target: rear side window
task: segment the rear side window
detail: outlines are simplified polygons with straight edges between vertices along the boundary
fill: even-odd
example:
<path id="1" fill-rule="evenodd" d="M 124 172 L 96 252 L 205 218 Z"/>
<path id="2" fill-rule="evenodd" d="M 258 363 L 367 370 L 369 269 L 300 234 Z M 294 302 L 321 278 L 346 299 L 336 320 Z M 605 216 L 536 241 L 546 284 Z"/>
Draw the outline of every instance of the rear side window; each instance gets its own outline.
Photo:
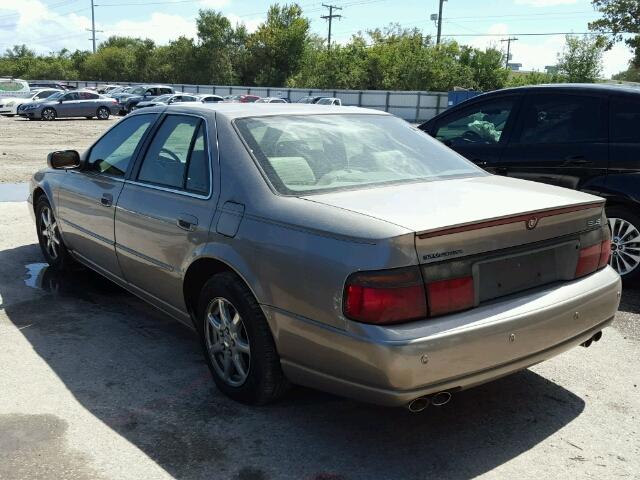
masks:
<path id="1" fill-rule="evenodd" d="M 434 137 L 450 146 L 462 146 L 472 144 L 496 144 L 501 140 L 503 132 L 514 106 L 514 99 L 502 99 L 473 106 L 458 113 L 441 119 L 436 125 Z"/>
<path id="2" fill-rule="evenodd" d="M 88 169 L 94 172 L 117 176 L 123 176 L 127 170 L 133 155 L 141 139 L 156 117 L 155 115 L 135 115 L 121 121 L 98 141 L 91 150 L 88 160 Z"/>
<path id="3" fill-rule="evenodd" d="M 555 144 L 578 143 L 592 143 L 606 141 L 607 137 L 606 128 L 606 120 L 604 114 L 604 99 L 596 96 L 555 94 L 549 95 L 532 95 L 526 98 L 520 115 L 518 131 L 512 143 L 527 144 Z"/>
<path id="4" fill-rule="evenodd" d="M 611 101 L 611 120 L 610 124 L 611 136 L 611 142 L 618 143 L 640 143 L 640 100 L 632 100 L 628 98 L 613 98 Z"/>
<path id="5" fill-rule="evenodd" d="M 209 188 L 209 165 L 204 130 L 204 122 L 199 118 L 191 116 L 177 115 L 168 115 L 158 130 L 145 155 L 138 177 L 139 181 L 177 189 L 181 189 L 207 195 Z"/>

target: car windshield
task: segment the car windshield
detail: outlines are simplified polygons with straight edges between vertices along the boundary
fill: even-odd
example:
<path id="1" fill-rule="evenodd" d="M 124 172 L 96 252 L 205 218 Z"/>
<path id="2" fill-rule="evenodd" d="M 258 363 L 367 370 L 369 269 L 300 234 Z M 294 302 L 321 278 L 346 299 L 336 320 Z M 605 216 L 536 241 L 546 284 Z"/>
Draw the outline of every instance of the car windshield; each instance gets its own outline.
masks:
<path id="1" fill-rule="evenodd" d="M 236 120 L 237 127 L 265 174 L 280 194 L 291 195 L 364 187 L 377 184 L 427 181 L 462 176 L 483 176 L 485 172 L 404 121 L 393 116 L 361 114 L 336 114 L 331 115 L 279 116 L 244 118 Z"/>
<path id="2" fill-rule="evenodd" d="M 47 100 L 52 100 L 57 99 L 63 96 L 66 92 L 57 92 L 51 95 L 52 96 L 47 97 Z"/>
<path id="3" fill-rule="evenodd" d="M 330 105 L 333 103 L 333 99 L 331 98 L 321 98 L 323 99 L 319 99 L 316 103 L 319 105 Z"/>

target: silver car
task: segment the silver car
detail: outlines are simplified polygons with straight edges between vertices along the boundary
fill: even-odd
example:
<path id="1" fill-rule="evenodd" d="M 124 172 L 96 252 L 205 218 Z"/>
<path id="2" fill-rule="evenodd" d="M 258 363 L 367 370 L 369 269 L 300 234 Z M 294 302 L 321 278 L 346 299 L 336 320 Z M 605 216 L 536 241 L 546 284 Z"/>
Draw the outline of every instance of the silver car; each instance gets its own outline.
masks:
<path id="1" fill-rule="evenodd" d="M 621 285 L 619 275 L 607 265 L 611 241 L 601 198 L 562 188 L 490 175 L 399 118 L 378 111 L 346 107 L 320 109 L 312 105 L 248 105 L 219 103 L 152 107 L 135 112 L 112 127 L 82 155 L 72 150 L 50 153 L 49 167 L 33 176 L 30 199 L 42 253 L 52 267 L 63 270 L 78 262 L 93 269 L 196 330 L 215 382 L 223 392 L 242 403 L 261 404 L 280 398 L 291 382 L 371 402 L 420 410 L 430 403 L 444 404 L 452 393 L 528 367 L 578 345 L 598 340 L 618 309 Z"/>
<path id="2" fill-rule="evenodd" d="M 101 120 L 107 120 L 111 114 L 116 113 L 117 109 L 117 103 L 114 99 L 105 97 L 94 92 L 79 90 L 81 91 L 61 92 L 55 93 L 44 100 L 24 104 L 19 110 L 18 115 L 33 120 L 43 120 L 52 121 L 57 118 L 72 117 L 82 117 L 91 118 L 95 117 Z"/>

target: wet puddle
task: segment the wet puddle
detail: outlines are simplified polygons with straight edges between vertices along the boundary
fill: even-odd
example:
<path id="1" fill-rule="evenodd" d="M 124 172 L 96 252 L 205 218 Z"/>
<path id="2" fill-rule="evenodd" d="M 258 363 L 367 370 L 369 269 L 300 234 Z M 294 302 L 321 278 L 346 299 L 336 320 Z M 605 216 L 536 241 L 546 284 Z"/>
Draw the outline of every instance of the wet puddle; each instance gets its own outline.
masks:
<path id="1" fill-rule="evenodd" d="M 58 272 L 53 269 L 46 263 L 33 263 L 25 265 L 26 273 L 24 279 L 24 284 L 29 287 L 41 290 L 58 296 L 73 297 L 92 302 L 97 299 L 106 296 L 127 296 L 126 292 L 118 286 L 95 272 L 80 268 L 76 271 Z"/>
<path id="2" fill-rule="evenodd" d="M 0 202 L 17 202 L 26 201 L 29 193 L 29 182 L 23 182 L 21 183 L 0 183 Z"/>

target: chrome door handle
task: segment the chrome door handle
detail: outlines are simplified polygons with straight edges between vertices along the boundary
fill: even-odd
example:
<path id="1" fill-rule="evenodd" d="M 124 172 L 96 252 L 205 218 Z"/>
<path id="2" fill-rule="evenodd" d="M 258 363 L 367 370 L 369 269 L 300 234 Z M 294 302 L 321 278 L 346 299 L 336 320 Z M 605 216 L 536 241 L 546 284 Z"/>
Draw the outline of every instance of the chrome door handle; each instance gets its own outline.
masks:
<path id="1" fill-rule="evenodd" d="M 113 204 L 113 196 L 110 194 L 106 193 L 104 194 L 103 194 L 100 201 L 101 205 L 107 207 L 111 207 Z"/>

